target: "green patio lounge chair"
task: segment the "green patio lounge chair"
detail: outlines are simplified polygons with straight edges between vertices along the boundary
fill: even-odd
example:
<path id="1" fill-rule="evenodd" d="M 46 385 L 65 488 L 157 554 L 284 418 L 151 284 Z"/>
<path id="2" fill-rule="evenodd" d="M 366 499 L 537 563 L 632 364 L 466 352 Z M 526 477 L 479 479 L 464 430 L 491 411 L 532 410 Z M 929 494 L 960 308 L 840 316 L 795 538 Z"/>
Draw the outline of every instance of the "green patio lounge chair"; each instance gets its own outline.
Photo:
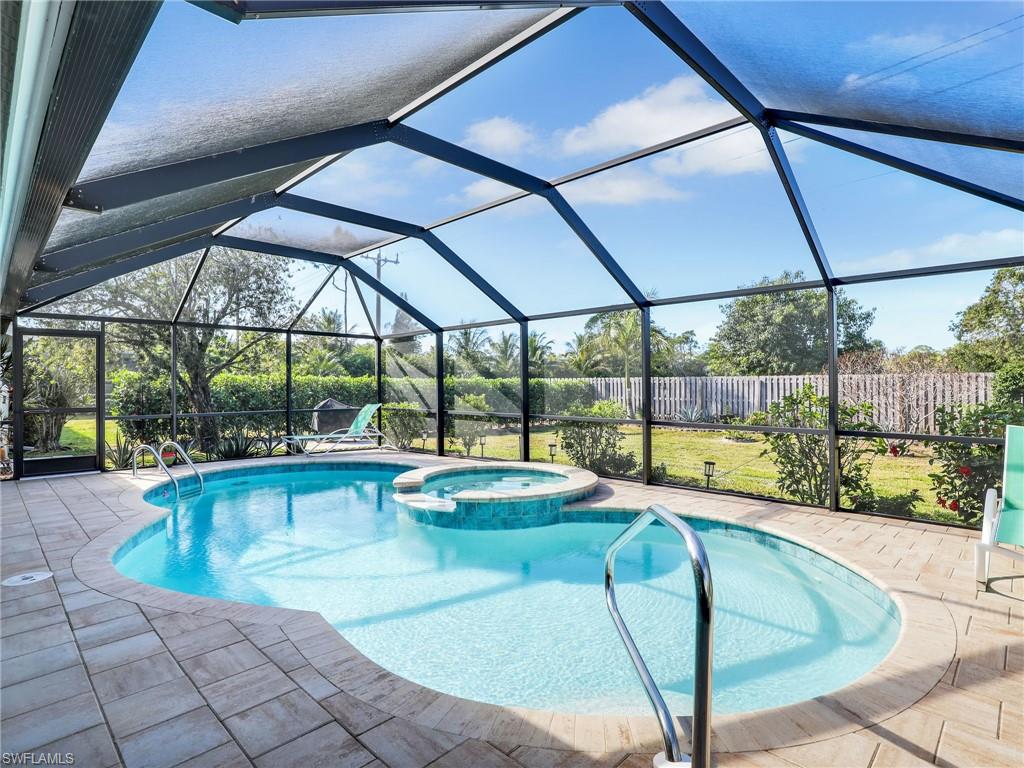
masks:
<path id="1" fill-rule="evenodd" d="M 975 546 L 976 579 L 980 582 L 988 582 L 990 555 L 999 554 L 1024 563 L 1024 552 L 1001 545 L 1006 544 L 1024 548 L 1024 426 L 1007 426 L 1006 431 L 1006 441 L 1004 455 L 1003 496 L 1000 500 L 995 489 L 988 489 L 985 501 L 981 539 Z"/>
<path id="2" fill-rule="evenodd" d="M 372 417 L 381 406 L 380 402 L 366 405 L 357 413 L 350 426 L 324 434 L 287 435 L 282 438 L 286 444 L 293 445 L 307 455 L 313 455 L 318 452 L 314 449 L 324 443 L 330 444 L 329 448 L 321 453 L 329 453 L 347 444 L 378 445 L 382 448 L 398 450 L 372 422 Z M 309 444 L 313 444 L 313 450 L 306 450 Z"/>

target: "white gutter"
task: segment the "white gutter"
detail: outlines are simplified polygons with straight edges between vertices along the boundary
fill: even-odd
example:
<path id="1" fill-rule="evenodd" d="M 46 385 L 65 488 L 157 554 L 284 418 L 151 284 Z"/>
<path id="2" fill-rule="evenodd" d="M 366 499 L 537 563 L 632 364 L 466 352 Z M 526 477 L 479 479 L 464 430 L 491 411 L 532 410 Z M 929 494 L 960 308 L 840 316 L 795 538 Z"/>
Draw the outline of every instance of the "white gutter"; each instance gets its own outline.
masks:
<path id="1" fill-rule="evenodd" d="M 6 283 L 14 243 L 24 210 L 34 163 L 51 95 L 63 53 L 76 0 L 52 2 L 45 0 L 25 0 L 22 4 L 9 115 L 0 176 L 0 295 Z"/>

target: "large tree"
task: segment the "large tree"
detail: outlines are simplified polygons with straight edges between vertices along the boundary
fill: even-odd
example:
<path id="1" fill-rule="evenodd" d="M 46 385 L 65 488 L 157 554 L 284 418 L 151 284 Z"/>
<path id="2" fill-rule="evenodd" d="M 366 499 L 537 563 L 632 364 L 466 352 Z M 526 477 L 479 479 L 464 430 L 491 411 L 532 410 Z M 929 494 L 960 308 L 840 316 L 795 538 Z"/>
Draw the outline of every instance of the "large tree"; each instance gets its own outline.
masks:
<path id="1" fill-rule="evenodd" d="M 229 333 L 215 326 L 244 325 L 259 327 L 284 326 L 299 309 L 291 281 L 292 262 L 285 258 L 255 254 L 214 246 L 209 252 L 182 312 L 181 319 L 213 327 L 179 326 L 177 337 L 177 385 L 188 400 L 187 407 L 194 413 L 214 412 L 211 382 L 219 373 L 247 362 L 261 368 L 267 362 L 259 359 L 260 345 L 273 335 L 265 333 Z M 61 311 L 135 318 L 173 319 L 200 255 L 190 254 L 153 267 L 117 277 L 62 301 Z M 146 324 L 123 323 L 107 325 L 107 341 L 123 344 L 136 351 L 144 367 L 152 373 L 170 370 L 170 350 L 166 326 Z M 201 437 L 215 440 L 218 436 L 214 419 L 203 419 Z"/>
<path id="2" fill-rule="evenodd" d="M 1010 361 L 1024 360 L 1024 266 L 997 270 L 981 298 L 959 313 L 951 325 L 958 342 L 949 352 L 950 360 L 962 370 L 991 372 L 997 371 Z"/>
<path id="3" fill-rule="evenodd" d="M 721 307 L 724 317 L 709 345 L 706 354 L 708 372 L 712 375 L 748 375 L 807 374 L 820 372 L 827 359 L 828 331 L 827 296 L 823 289 L 764 293 L 738 298 Z M 837 290 L 837 313 L 840 354 L 878 347 L 878 342 L 870 341 L 867 335 L 875 315 L 874 309 L 865 309 L 855 300 Z M 774 279 L 764 278 L 754 286 L 763 286 L 804 281 L 803 272 L 786 272 Z"/>

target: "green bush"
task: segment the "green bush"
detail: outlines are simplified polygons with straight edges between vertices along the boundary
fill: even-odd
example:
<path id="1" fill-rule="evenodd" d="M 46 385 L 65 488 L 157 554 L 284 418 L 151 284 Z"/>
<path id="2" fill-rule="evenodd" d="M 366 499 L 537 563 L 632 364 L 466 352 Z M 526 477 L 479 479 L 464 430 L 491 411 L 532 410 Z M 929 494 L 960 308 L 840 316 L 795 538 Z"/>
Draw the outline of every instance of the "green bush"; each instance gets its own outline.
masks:
<path id="1" fill-rule="evenodd" d="M 360 406 L 377 401 L 377 397 L 375 376 L 334 376 L 292 375 L 293 407 L 297 409 L 312 408 L 318 403 L 329 397 L 354 406 Z"/>
<path id="2" fill-rule="evenodd" d="M 1024 404 L 1024 360 L 1006 363 L 995 376 L 993 384 L 993 401 L 1001 405 Z"/>
<path id="3" fill-rule="evenodd" d="M 783 495 L 807 503 L 824 505 L 828 503 L 829 475 L 828 439 L 826 435 L 808 434 L 770 433 L 765 438 L 768 446 L 762 454 L 770 456 L 778 471 L 776 484 Z M 875 492 L 869 481 L 869 475 L 874 456 L 884 451 L 884 442 L 873 439 L 844 438 L 841 445 L 840 458 L 840 491 L 843 504 L 859 510 L 873 510 L 877 504 Z M 773 426 L 823 429 L 827 427 L 828 398 L 817 394 L 812 385 L 808 385 L 770 405 L 765 422 Z M 868 403 L 853 404 L 839 403 L 839 420 L 850 429 L 863 430 L 879 429 L 872 419 L 872 408 Z"/>
<path id="4" fill-rule="evenodd" d="M 626 476 L 636 474 L 639 466 L 637 459 L 632 453 L 622 450 L 621 444 L 625 437 L 616 424 L 588 422 L 566 422 L 561 428 L 561 448 L 574 464 L 604 476 Z M 568 415 L 620 419 L 626 418 L 626 411 L 616 401 L 604 400 L 589 406 L 576 405 L 568 409 Z"/>
<path id="5" fill-rule="evenodd" d="M 537 379 L 529 379 L 529 400 L 532 413 L 549 414 L 570 414 L 574 410 L 585 409 L 596 405 L 591 385 L 585 381 L 553 379 L 549 380 Z"/>
<path id="6" fill-rule="evenodd" d="M 171 412 L 170 382 L 169 375 L 161 376 L 145 375 L 137 371 L 119 370 L 109 375 L 112 387 L 107 397 L 107 404 L 110 415 L 117 416 L 151 415 Z M 169 438 L 171 430 L 170 419 L 130 419 L 119 419 L 117 423 L 127 442 L 137 444 L 154 444 Z M 179 409 L 184 405 L 179 402 Z"/>
<path id="7" fill-rule="evenodd" d="M 490 431 L 490 424 L 485 417 L 478 418 L 468 417 L 449 417 L 446 431 L 452 444 L 461 445 L 464 455 L 469 456 L 474 446 L 479 442 L 480 438 L 486 436 Z M 483 395 L 461 395 L 456 402 L 457 410 L 480 412 L 486 411 L 486 403 Z"/>
<path id="8" fill-rule="evenodd" d="M 991 444 L 965 444 L 953 442 L 926 441 L 934 453 L 928 462 L 938 470 L 929 474 L 938 505 L 957 514 L 965 524 L 978 524 L 982 513 L 986 488 L 1000 488 L 1002 478 L 1003 446 Z M 1024 405 L 1017 403 L 993 403 L 970 406 L 941 407 L 936 410 L 936 424 L 939 434 L 1004 437 L 1006 424 L 1024 424 Z"/>
<path id="9" fill-rule="evenodd" d="M 383 426 L 382 430 L 393 445 L 402 450 L 409 449 L 413 441 L 420 438 L 427 430 L 427 416 L 416 403 L 404 402 L 390 403 L 382 410 Z"/>

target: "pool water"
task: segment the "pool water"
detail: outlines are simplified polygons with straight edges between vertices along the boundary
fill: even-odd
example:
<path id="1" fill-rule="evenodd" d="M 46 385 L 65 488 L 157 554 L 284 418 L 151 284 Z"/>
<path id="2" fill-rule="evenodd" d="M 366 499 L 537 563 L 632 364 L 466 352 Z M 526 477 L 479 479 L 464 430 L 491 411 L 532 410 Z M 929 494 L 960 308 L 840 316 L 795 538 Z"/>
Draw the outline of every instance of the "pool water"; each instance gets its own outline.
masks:
<path id="1" fill-rule="evenodd" d="M 168 518 L 115 556 L 116 567 L 126 576 L 173 590 L 253 603 L 319 611 L 356 647 L 385 668 L 431 688 L 480 701 L 581 713 L 647 714 L 650 708 L 608 615 L 603 596 L 603 558 L 608 545 L 624 526 L 610 523 L 573 523 L 510 531 L 456 530 L 417 525 L 396 512 L 391 482 L 399 470 L 332 471 L 315 464 L 314 471 L 210 474 L 203 495 L 176 502 L 163 488 L 146 497 L 173 510 Z M 836 564 L 800 549 L 801 558 L 725 531 L 700 533 L 709 554 L 715 588 L 714 707 L 716 712 L 745 711 L 800 701 L 840 688 L 879 664 L 893 644 L 900 628 L 893 605 L 871 586 Z M 678 540 L 664 527 L 651 527 L 619 553 L 617 575 L 620 607 L 670 705 L 678 715 L 691 710 L 694 597 L 693 579 Z"/>
<path id="2" fill-rule="evenodd" d="M 485 471 L 450 473 L 424 483 L 422 493 L 441 498 L 448 498 L 462 491 L 490 491 L 499 492 L 529 489 L 547 485 L 554 485 L 566 482 L 566 477 L 561 474 L 531 470 L 506 470 L 504 471 Z"/>

